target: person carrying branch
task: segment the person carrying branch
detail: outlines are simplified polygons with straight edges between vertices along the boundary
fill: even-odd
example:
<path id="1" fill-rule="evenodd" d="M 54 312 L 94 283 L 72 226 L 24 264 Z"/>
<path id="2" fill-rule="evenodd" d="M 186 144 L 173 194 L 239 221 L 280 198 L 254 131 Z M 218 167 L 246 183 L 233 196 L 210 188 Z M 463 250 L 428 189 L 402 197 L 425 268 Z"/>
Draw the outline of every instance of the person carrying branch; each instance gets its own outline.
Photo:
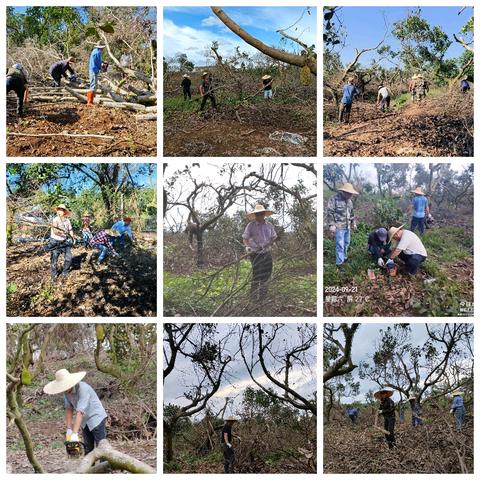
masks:
<path id="1" fill-rule="evenodd" d="M 384 430 L 388 432 L 385 436 L 389 449 L 395 448 L 396 444 L 394 431 L 395 427 L 395 405 L 394 401 L 389 397 L 393 397 L 393 391 L 384 389 L 376 392 L 374 395 L 375 398 L 380 401 L 380 408 L 377 413 L 380 414 L 384 417 Z"/>
<path id="2" fill-rule="evenodd" d="M 331 197 L 327 204 L 327 223 L 330 231 L 335 237 L 336 263 L 336 267 L 341 267 L 348 259 L 348 251 L 351 239 L 351 230 L 357 229 L 354 212 L 352 198 L 353 195 L 359 195 L 350 183 L 346 183 L 339 188 L 337 194 Z"/>
<path id="3" fill-rule="evenodd" d="M 17 96 L 17 108 L 16 112 L 19 117 L 23 117 L 23 108 L 24 104 L 27 100 L 28 94 L 27 79 L 22 64 L 18 63 L 7 69 L 6 76 L 6 85 L 7 95 L 12 89 Z"/>
<path id="4" fill-rule="evenodd" d="M 262 77 L 262 82 L 264 93 L 264 98 L 266 99 L 270 99 L 270 101 L 273 97 L 273 92 L 272 83 L 273 81 L 272 76 L 267 74 Z"/>
<path id="5" fill-rule="evenodd" d="M 76 75 L 73 69 L 70 64 L 75 62 L 73 57 L 70 57 L 66 60 L 61 60 L 51 65 L 49 69 L 49 73 L 53 79 L 53 87 L 61 87 L 61 78 L 69 79 L 66 72 L 69 72 L 71 78 L 76 79 Z"/>
<path id="6" fill-rule="evenodd" d="M 410 404 L 412 415 L 412 426 L 414 427 L 421 426 L 423 422 L 422 423 L 421 414 L 421 407 L 416 395 L 412 394 L 411 394 L 408 399 Z"/>
<path id="7" fill-rule="evenodd" d="M 360 91 L 354 83 L 354 77 L 350 77 L 347 84 L 344 85 L 339 114 L 339 123 L 349 123 L 351 110 L 354 98 L 354 96 L 360 94 Z"/>
<path id="8" fill-rule="evenodd" d="M 252 300 L 261 300 L 267 294 L 269 281 L 273 270 L 273 261 L 271 252 L 271 248 L 277 237 L 275 230 L 272 224 L 264 219 L 267 217 L 273 215 L 272 211 L 265 209 L 263 205 L 257 204 L 252 212 L 248 213 L 247 217 L 249 221 L 242 236 L 244 245 L 249 256 L 252 266 L 251 295 Z"/>
<path id="9" fill-rule="evenodd" d="M 387 87 L 382 84 L 381 83 L 378 87 L 377 101 L 377 105 L 379 105 L 380 109 L 383 113 L 388 113 L 390 107 L 390 103 L 392 95 L 390 91 Z"/>
<path id="10" fill-rule="evenodd" d="M 408 230 L 404 230 L 404 224 L 399 227 L 391 227 L 389 230 L 389 242 L 395 241 L 396 243 L 395 247 L 392 246 L 393 251 L 391 254 L 387 264 L 392 263 L 397 257 L 405 263 L 408 274 L 412 276 L 416 274 L 421 263 L 425 261 L 427 257 L 427 252 L 420 238 L 414 233 Z"/>
<path id="11" fill-rule="evenodd" d="M 192 83 L 188 74 L 184 74 L 183 77 L 181 84 L 183 91 L 184 101 L 188 100 L 187 99 L 191 100 L 191 85 Z"/>
<path id="12" fill-rule="evenodd" d="M 463 397 L 464 393 L 460 388 L 452 392 L 453 399 L 450 412 L 452 414 L 454 414 L 456 422 L 457 429 L 461 429 L 465 422 L 465 410 Z"/>
<path id="13" fill-rule="evenodd" d="M 55 374 L 55 380 L 45 385 L 43 389 L 44 393 L 51 395 L 64 394 L 64 402 L 66 429 L 65 439 L 68 447 L 68 443 L 80 443 L 79 433 L 81 427 L 82 433 L 85 455 L 93 451 L 100 441 L 106 438 L 106 424 L 107 414 L 101 402 L 93 388 L 87 383 L 82 381 L 86 374 L 84 371 L 80 372 L 72 373 L 65 369 L 60 369 Z"/>
<path id="14" fill-rule="evenodd" d="M 217 105 L 216 106 L 216 101 L 214 93 L 213 83 L 211 77 L 211 75 L 207 72 L 202 73 L 202 81 L 200 87 L 200 93 L 202 97 L 202 101 L 201 103 L 200 110 L 203 111 L 206 105 L 207 99 L 210 99 L 213 108 L 216 109 Z"/>
<path id="15" fill-rule="evenodd" d="M 418 187 L 410 192 L 414 194 L 414 196 L 407 210 L 407 214 L 413 213 L 410 230 L 414 233 L 417 227 L 418 227 L 420 234 L 423 235 L 425 229 L 426 219 L 430 217 L 429 205 L 425 193 Z"/>
<path id="16" fill-rule="evenodd" d="M 88 245 L 93 248 L 99 251 L 98 261 L 101 264 L 109 254 L 115 257 L 119 257 L 119 255 L 114 248 L 113 239 L 118 238 L 119 236 L 118 232 L 112 229 L 108 230 L 102 230 L 96 233 L 89 242 Z"/>
<path id="17" fill-rule="evenodd" d="M 89 77 L 90 85 L 89 90 L 87 93 L 87 105 L 92 106 L 94 105 L 94 100 L 98 83 L 99 74 L 104 70 L 104 63 L 102 60 L 102 51 L 105 47 L 105 44 L 98 43 L 94 48 L 91 53 L 89 63 Z"/>
<path id="18" fill-rule="evenodd" d="M 225 423 L 222 429 L 221 436 L 221 444 L 223 452 L 224 460 L 224 473 L 234 473 L 235 455 L 232 443 L 233 438 L 235 438 L 239 441 L 241 441 L 240 437 L 232 433 L 232 428 L 237 419 L 231 416 L 230 416 L 225 419 Z"/>
<path id="19" fill-rule="evenodd" d="M 72 226 L 69 219 L 67 218 L 71 213 L 67 207 L 62 203 L 55 208 L 56 216 L 53 220 L 50 237 L 46 247 L 46 250 L 51 252 L 51 277 L 54 283 L 59 275 L 57 268 L 58 257 L 63 254 L 64 256 L 64 262 L 63 269 L 61 274 L 66 277 L 71 266 L 72 256 L 71 247 L 75 240 L 74 238 Z"/>
<path id="20" fill-rule="evenodd" d="M 134 238 L 132 229 L 131 224 L 132 220 L 130 217 L 126 217 L 122 220 L 118 220 L 112 225 L 111 230 L 118 232 L 118 237 L 117 235 L 115 239 L 119 249 L 122 250 L 125 248 L 125 242 L 127 237 L 129 238 L 130 242 L 134 243 Z"/>

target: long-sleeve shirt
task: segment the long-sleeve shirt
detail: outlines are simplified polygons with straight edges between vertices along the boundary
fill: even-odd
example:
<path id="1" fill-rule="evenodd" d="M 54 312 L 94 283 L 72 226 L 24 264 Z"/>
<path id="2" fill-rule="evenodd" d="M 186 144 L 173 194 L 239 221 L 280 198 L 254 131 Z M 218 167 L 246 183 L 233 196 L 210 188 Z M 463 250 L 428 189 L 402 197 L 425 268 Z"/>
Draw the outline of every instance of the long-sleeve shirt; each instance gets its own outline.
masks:
<path id="1" fill-rule="evenodd" d="M 69 64 L 67 60 L 62 60 L 64 61 L 59 61 L 50 66 L 49 72 L 51 76 L 63 76 L 67 78 L 66 72 L 68 71 L 73 76 L 75 72 Z"/>
<path id="2" fill-rule="evenodd" d="M 360 93 L 359 89 L 354 85 L 350 84 L 348 84 L 343 87 L 343 97 L 342 95 L 341 103 L 346 104 L 352 104 L 354 95 Z"/>
<path id="3" fill-rule="evenodd" d="M 63 241 L 67 239 L 67 237 L 72 235 L 73 233 L 72 227 L 69 219 L 65 218 L 63 219 L 57 216 L 52 220 L 51 237 L 52 238 L 59 241 Z"/>
<path id="4" fill-rule="evenodd" d="M 181 85 L 185 91 L 189 91 L 191 87 L 191 83 L 192 83 L 190 79 L 186 78 L 184 78 L 181 83 Z"/>
<path id="5" fill-rule="evenodd" d="M 382 415 L 386 418 L 391 417 L 395 417 L 395 404 L 394 402 L 391 398 L 387 397 L 381 400 L 380 409 L 382 411 Z"/>
<path id="6" fill-rule="evenodd" d="M 99 245 L 103 245 L 107 247 L 107 248 L 113 255 L 117 255 L 117 253 L 114 248 L 113 243 L 112 243 L 109 235 L 103 230 L 101 230 L 101 231 L 94 235 L 90 241 L 88 245 L 94 248 Z"/>
<path id="7" fill-rule="evenodd" d="M 101 49 L 97 48 L 93 49 L 90 56 L 89 67 L 89 71 L 93 73 L 97 74 L 100 72 L 102 64 L 102 60 Z"/>
<path id="8" fill-rule="evenodd" d="M 83 428 L 88 427 L 90 431 L 99 425 L 107 416 L 107 414 L 101 402 L 96 393 L 91 386 L 84 382 L 81 382 L 73 387 L 73 393 L 64 393 L 64 408 L 84 414 L 83 415 L 81 426 Z"/>
<path id="9" fill-rule="evenodd" d="M 23 80 L 24 84 L 28 83 L 25 75 L 21 70 L 11 67 L 7 69 L 6 77 L 17 77 Z"/>
<path id="10" fill-rule="evenodd" d="M 120 235 L 127 234 L 132 241 L 133 239 L 133 234 L 132 230 L 131 225 L 126 223 L 122 220 L 120 220 L 113 224 L 111 228 L 117 231 Z"/>
<path id="11" fill-rule="evenodd" d="M 455 411 L 456 409 L 463 408 L 464 406 L 464 402 L 462 397 L 460 396 L 455 396 L 453 399 L 453 400 L 451 408 Z"/>
<path id="12" fill-rule="evenodd" d="M 248 245 L 252 248 L 253 252 L 267 251 L 271 250 L 271 246 L 277 237 L 275 230 L 272 224 L 266 221 L 261 223 L 255 220 L 248 223 L 242 236 L 243 239 L 248 241 Z"/>
<path id="13" fill-rule="evenodd" d="M 327 204 L 327 222 L 329 226 L 334 226 L 339 229 L 349 229 L 354 228 L 355 222 L 355 218 L 352 199 L 346 199 L 340 191 L 338 193 L 330 198 Z"/>

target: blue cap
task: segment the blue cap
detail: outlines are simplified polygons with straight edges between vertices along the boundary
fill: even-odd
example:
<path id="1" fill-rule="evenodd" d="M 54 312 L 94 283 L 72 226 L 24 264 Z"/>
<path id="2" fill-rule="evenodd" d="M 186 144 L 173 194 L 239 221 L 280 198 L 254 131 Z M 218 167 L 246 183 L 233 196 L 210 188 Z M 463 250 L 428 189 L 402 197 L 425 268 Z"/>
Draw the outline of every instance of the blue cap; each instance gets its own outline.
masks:
<path id="1" fill-rule="evenodd" d="M 376 231 L 376 233 L 379 239 L 383 241 L 386 241 L 388 234 L 388 233 L 386 229 L 382 227 L 383 228 L 378 228 Z"/>

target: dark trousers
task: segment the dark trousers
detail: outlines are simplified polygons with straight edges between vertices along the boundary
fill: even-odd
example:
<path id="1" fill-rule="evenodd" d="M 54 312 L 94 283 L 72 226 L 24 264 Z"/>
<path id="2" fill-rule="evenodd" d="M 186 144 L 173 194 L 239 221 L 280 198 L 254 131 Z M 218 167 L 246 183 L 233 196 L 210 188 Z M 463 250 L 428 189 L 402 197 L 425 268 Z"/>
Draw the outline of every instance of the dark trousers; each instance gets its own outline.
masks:
<path id="1" fill-rule="evenodd" d="M 223 452 L 224 460 L 224 472 L 227 473 L 234 473 L 234 470 L 235 456 L 233 448 L 228 447 L 225 443 L 222 443 Z"/>
<path id="2" fill-rule="evenodd" d="M 252 298 L 260 299 L 268 292 L 268 283 L 272 273 L 273 267 L 273 262 L 271 252 L 264 253 L 251 253 L 250 258 L 252 265 L 252 273 L 251 294 Z"/>
<path id="3" fill-rule="evenodd" d="M 207 94 L 203 96 L 201 104 L 200 110 L 204 110 L 204 109 L 208 98 L 211 101 L 213 108 L 216 108 L 216 100 L 213 94 Z"/>
<path id="4" fill-rule="evenodd" d="M 191 93 L 190 89 L 184 89 L 183 92 L 184 100 L 186 101 L 188 96 L 188 99 L 191 99 Z"/>
<path id="5" fill-rule="evenodd" d="M 62 74 L 60 73 L 52 72 L 51 75 L 53 79 L 53 86 L 55 87 L 59 87 L 61 86 L 61 82 Z"/>
<path id="6" fill-rule="evenodd" d="M 84 446 L 85 450 L 85 456 L 89 453 L 94 450 L 94 448 L 98 445 L 100 441 L 106 438 L 106 418 L 101 423 L 94 428 L 95 429 L 90 430 L 87 425 L 82 429 Z"/>
<path id="7" fill-rule="evenodd" d="M 63 273 L 66 274 L 70 268 L 72 260 L 72 256 L 71 247 L 64 241 L 60 241 L 50 238 L 50 239 L 47 245 L 47 250 L 51 252 L 51 275 L 53 279 L 57 277 L 58 273 L 57 269 L 57 265 L 59 256 L 63 254 L 64 258 Z"/>
<path id="8" fill-rule="evenodd" d="M 19 116 L 23 115 L 23 108 L 24 98 L 25 86 L 24 82 L 21 78 L 14 76 L 8 76 L 6 83 L 7 91 L 7 95 L 13 89 L 17 96 L 17 113 Z"/>
<path id="9" fill-rule="evenodd" d="M 385 434 L 385 437 L 388 444 L 388 446 L 391 450 L 396 445 L 394 432 L 395 424 L 395 417 L 385 417 L 384 420 L 384 429 L 389 432 L 389 435 Z"/>
<path id="10" fill-rule="evenodd" d="M 399 253 L 399 257 L 405 264 L 407 268 L 408 273 L 412 275 L 416 274 L 418 270 L 419 265 L 423 262 L 425 261 L 426 257 L 423 256 L 418 254 L 408 255 L 403 252 Z"/>
<path id="11" fill-rule="evenodd" d="M 380 104 L 380 110 L 383 112 L 388 111 L 390 107 L 390 97 L 385 97 L 387 98 L 382 98 Z"/>
<path id="12" fill-rule="evenodd" d="M 372 256 L 375 262 L 377 262 L 379 258 L 387 257 L 390 253 L 390 247 L 387 245 L 385 245 L 381 248 L 375 245 L 369 244 L 368 246 L 368 250 L 369 252 Z M 380 250 L 384 249 L 382 250 L 384 250 L 383 254 L 380 253 Z"/>
<path id="13" fill-rule="evenodd" d="M 425 217 L 421 217 L 421 218 L 413 216 L 412 218 L 410 231 L 415 232 L 415 229 L 418 227 L 420 234 L 423 234 L 425 229 L 425 225 L 426 219 Z"/>
<path id="14" fill-rule="evenodd" d="M 348 123 L 350 119 L 350 114 L 352 106 L 352 102 L 348 104 L 342 103 L 340 107 L 339 116 L 339 123 L 343 122 Z"/>
<path id="15" fill-rule="evenodd" d="M 351 420 L 353 424 L 355 424 L 357 419 L 357 416 L 355 415 L 349 415 L 349 417 Z"/>

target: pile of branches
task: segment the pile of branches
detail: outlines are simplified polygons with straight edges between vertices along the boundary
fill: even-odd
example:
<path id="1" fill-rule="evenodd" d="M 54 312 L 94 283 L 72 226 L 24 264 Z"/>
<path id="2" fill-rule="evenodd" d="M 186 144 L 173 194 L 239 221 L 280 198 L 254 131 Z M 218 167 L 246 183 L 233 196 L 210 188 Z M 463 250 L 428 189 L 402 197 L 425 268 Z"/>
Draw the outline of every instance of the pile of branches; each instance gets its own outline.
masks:
<path id="1" fill-rule="evenodd" d="M 111 402 L 108 405 L 109 422 L 108 433 L 110 438 L 125 440 L 151 439 L 156 436 L 157 422 L 157 417 L 156 408 L 151 407 L 145 402 L 138 400 L 134 402 L 124 397 L 124 399 Z M 152 405 L 156 404 L 152 401 Z"/>

